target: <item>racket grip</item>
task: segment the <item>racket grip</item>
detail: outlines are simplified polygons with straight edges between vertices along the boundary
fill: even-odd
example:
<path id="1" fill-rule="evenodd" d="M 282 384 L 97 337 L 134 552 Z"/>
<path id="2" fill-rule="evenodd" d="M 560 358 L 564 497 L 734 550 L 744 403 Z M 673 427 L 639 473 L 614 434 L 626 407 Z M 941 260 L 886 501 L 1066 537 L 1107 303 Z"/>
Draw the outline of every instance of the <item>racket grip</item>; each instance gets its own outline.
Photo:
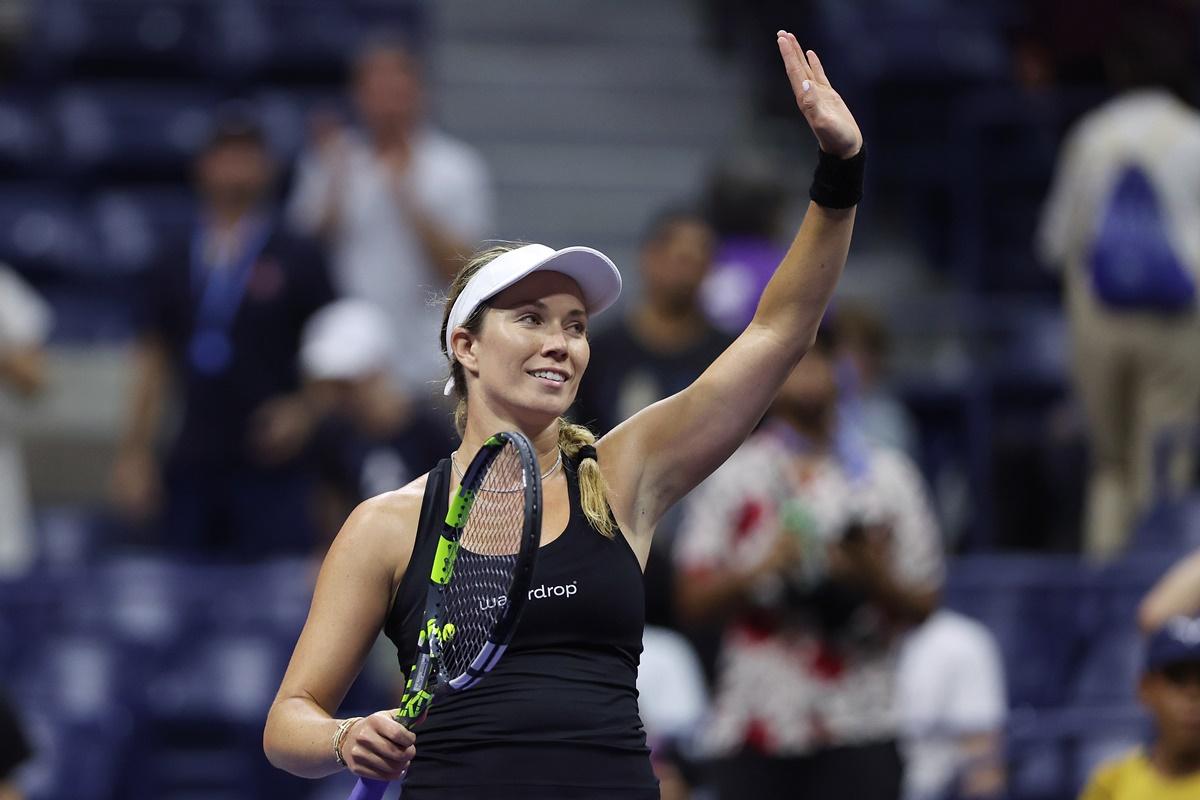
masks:
<path id="1" fill-rule="evenodd" d="M 388 782 L 384 781 L 364 778 L 360 778 L 354 789 L 349 796 L 348 800 L 380 800 L 383 796 L 388 786 Z"/>

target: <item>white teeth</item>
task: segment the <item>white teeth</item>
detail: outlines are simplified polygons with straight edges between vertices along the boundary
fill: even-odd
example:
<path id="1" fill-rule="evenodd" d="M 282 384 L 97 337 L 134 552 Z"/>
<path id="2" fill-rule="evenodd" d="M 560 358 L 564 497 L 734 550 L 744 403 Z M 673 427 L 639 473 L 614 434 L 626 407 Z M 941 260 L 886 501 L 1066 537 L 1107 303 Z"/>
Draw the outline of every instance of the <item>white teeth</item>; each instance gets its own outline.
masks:
<path id="1" fill-rule="evenodd" d="M 562 382 L 566 379 L 561 374 L 550 371 L 543 370 L 539 371 L 536 371 L 532 373 L 535 377 L 545 378 L 557 382 Z"/>

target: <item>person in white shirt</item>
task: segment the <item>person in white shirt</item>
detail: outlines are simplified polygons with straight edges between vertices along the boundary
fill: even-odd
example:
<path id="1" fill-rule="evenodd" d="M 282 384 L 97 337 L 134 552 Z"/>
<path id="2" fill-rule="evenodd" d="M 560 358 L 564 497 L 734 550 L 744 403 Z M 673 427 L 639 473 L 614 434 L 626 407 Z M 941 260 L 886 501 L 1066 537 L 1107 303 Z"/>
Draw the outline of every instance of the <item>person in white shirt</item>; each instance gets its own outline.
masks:
<path id="1" fill-rule="evenodd" d="M 312 147 L 300 159 L 288 211 L 289 221 L 303 233 L 321 235 L 330 247 L 335 283 L 342 295 L 370 300 L 387 310 L 393 322 L 396 342 L 395 374 L 411 385 L 444 377 L 444 360 L 426 334 L 440 323 L 438 307 L 430 304 L 492 226 L 493 200 L 489 173 L 481 156 L 473 148 L 431 127 L 424 118 L 424 93 L 419 64 L 399 39 L 380 38 L 365 45 L 353 65 L 352 95 L 362 129 L 349 129 L 329 114 L 314 119 Z"/>
<path id="2" fill-rule="evenodd" d="M 902 648 L 897 671 L 897 703 L 902 733 L 902 750 L 905 757 L 904 800 L 936 800 L 950 796 L 965 798 L 994 798 L 1003 796 L 1006 780 L 1003 759 L 1003 728 L 1008 714 L 1003 665 L 995 639 L 985 626 L 956 612 L 941 609 L 910 634 Z"/>
<path id="3" fill-rule="evenodd" d="M 52 327 L 52 314 L 46 303 L 10 269 L 0 265 L 0 574 L 19 574 L 29 567 L 36 555 L 22 457 L 10 403 L 15 397 L 31 397 L 42 388 L 45 382 L 42 347 Z"/>
<path id="4" fill-rule="evenodd" d="M 1109 559 L 1122 549 L 1138 514 L 1153 500 L 1155 450 L 1165 433 L 1194 423 L 1200 404 L 1200 317 L 1195 290 L 1200 278 L 1200 113 L 1167 90 L 1180 75 L 1188 75 L 1189 61 L 1170 33 L 1145 19 L 1122 34 L 1110 62 L 1121 93 L 1083 117 L 1067 135 L 1038 233 L 1038 248 L 1044 262 L 1061 267 L 1073 349 L 1073 378 L 1086 413 L 1092 462 L 1084 524 L 1084 550 L 1095 559 Z M 1167 471 L 1172 490 L 1187 484 L 1194 460 L 1192 447 L 1176 447 Z"/>

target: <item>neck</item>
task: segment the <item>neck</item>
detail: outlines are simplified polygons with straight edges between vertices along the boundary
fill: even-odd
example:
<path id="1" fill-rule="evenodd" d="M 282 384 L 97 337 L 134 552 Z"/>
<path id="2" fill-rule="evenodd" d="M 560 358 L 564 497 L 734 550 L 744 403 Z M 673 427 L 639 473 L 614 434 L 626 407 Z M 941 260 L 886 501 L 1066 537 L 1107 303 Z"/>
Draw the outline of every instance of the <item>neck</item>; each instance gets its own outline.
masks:
<path id="1" fill-rule="evenodd" d="M 1160 739 L 1154 746 L 1150 756 L 1150 761 L 1158 771 L 1167 776 L 1174 778 L 1189 776 L 1200 772 L 1200 744 L 1189 742 L 1183 745 L 1165 742 Z"/>
<path id="2" fill-rule="evenodd" d="M 469 414 L 466 428 L 462 438 L 462 442 L 456 452 L 456 459 L 460 467 L 465 469 L 486 440 L 496 433 L 503 431 L 519 431 L 529 439 L 535 451 L 540 467 L 543 472 L 550 468 L 558 458 L 558 438 L 559 424 L 557 418 L 536 430 L 502 418 L 483 409 L 473 408 Z"/>
<path id="3" fill-rule="evenodd" d="M 672 351 L 684 349 L 703 337 L 708 324 L 699 309 L 693 306 L 683 309 L 669 308 L 665 306 L 647 303 L 634 311 L 630 321 L 634 331 L 641 340 L 652 345 L 654 349 Z"/>
<path id="4" fill-rule="evenodd" d="M 397 122 L 396 123 L 382 124 L 375 127 L 371 132 L 371 141 L 376 151 L 383 152 L 407 145 L 411 139 L 413 126 Z"/>

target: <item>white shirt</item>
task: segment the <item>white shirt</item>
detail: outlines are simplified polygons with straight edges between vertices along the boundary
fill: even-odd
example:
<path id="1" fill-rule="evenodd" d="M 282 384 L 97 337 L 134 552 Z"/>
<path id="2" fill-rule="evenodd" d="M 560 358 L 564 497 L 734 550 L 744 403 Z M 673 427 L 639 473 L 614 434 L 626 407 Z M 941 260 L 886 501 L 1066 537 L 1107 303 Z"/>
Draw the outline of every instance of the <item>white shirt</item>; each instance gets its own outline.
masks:
<path id="1" fill-rule="evenodd" d="M 951 611 L 939 610 L 909 636 L 902 649 L 897 672 L 897 700 L 906 759 L 905 800 L 918 800 L 941 796 L 958 776 L 964 759 L 956 741 L 962 736 L 1001 731 L 1007 715 L 1007 709 L 1003 667 L 996 642 L 989 630 L 978 622 Z"/>
<path id="2" fill-rule="evenodd" d="M 1061 151 L 1055 177 L 1043 211 L 1036 242 L 1040 258 L 1049 265 L 1079 268 L 1093 239 L 1116 180 L 1127 163 L 1139 166 L 1152 182 L 1161 201 L 1172 245 L 1200 281 L 1200 113 L 1165 91 L 1148 89 L 1126 92 L 1085 115 L 1068 134 Z"/>
<path id="3" fill-rule="evenodd" d="M 442 311 L 440 297 L 447 283 L 431 260 L 397 199 L 391 170 L 381 162 L 360 136 L 348 135 L 343 143 L 346 148 L 345 180 L 335 198 L 338 226 L 331 249 L 334 284 L 342 295 L 370 300 L 387 312 L 394 326 L 396 359 L 394 373 L 408 385 L 437 380 L 449 372 L 438 342 Z M 414 203 L 449 232 L 473 248 L 492 226 L 493 202 L 489 176 L 482 158 L 469 146 L 431 129 L 414 138 L 410 164 L 403 179 Z M 302 156 L 288 210 L 289 221 L 302 232 L 316 235 L 335 176 L 314 151 Z"/>
<path id="4" fill-rule="evenodd" d="M 662 739 L 689 740 L 697 731 L 707 712 L 707 694 L 702 669 L 697 656 L 686 638 L 674 631 L 656 626 L 646 626 L 643 637 L 643 647 L 637 679 L 640 713 L 651 746 Z"/>
<path id="5" fill-rule="evenodd" d="M 0 381 L 0 574 L 16 574 L 27 568 L 34 555 L 34 548 L 23 463 L 16 429 L 15 412 L 7 387 Z M 0 353 L 10 350 L 40 346 L 48 337 L 52 323 L 52 315 L 48 305 L 12 271 L 0 264 Z"/>

